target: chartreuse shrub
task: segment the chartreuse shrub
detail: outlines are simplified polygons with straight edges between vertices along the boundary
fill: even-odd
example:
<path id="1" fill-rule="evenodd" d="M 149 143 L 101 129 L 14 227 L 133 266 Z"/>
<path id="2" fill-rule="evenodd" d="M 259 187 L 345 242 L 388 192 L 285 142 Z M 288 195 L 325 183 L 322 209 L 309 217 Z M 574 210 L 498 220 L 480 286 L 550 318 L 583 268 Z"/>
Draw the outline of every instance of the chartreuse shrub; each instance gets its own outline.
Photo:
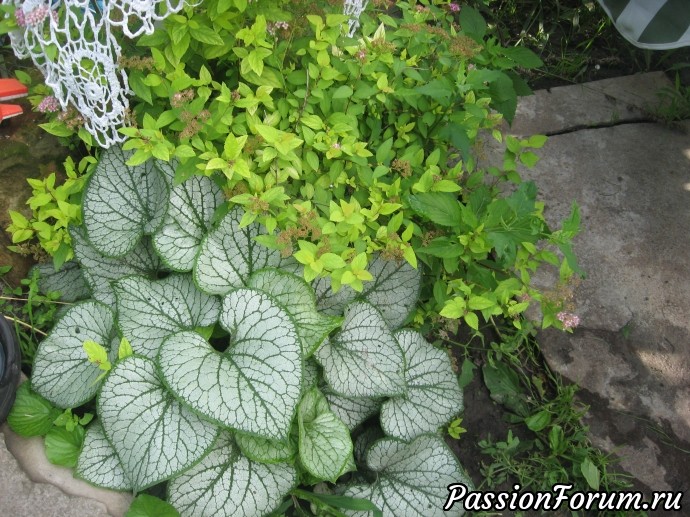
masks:
<path id="1" fill-rule="evenodd" d="M 361 290 L 370 279 L 363 266 L 377 254 L 426 266 L 424 286 L 414 322 L 423 326 L 443 317 L 478 329 L 481 317 L 505 316 L 517 324 L 531 301 L 540 302 L 544 296 L 530 285 L 534 270 L 546 262 L 560 267 L 564 281 L 577 268 L 569 246 L 580 222 L 576 209 L 561 230 L 553 231 L 545 224 L 534 186 L 521 183 L 516 166 L 534 164 L 538 157 L 528 149 L 542 147 L 545 137 L 505 138 L 505 157 L 500 167 L 478 167 L 478 136 L 482 133 L 504 141 L 499 124 L 514 117 L 518 95 L 530 93 L 517 71 L 541 65 L 539 58 L 527 49 L 501 46 L 477 11 L 467 6 L 454 13 L 445 0 L 426 1 L 376 2 L 361 17 L 362 25 L 355 38 L 347 38 L 341 2 L 305 2 L 301 0 L 207 0 L 167 18 L 153 34 L 140 38 L 120 61 L 133 91 L 131 126 L 122 129 L 131 166 L 144 164 L 151 158 L 178 162 L 173 175 L 174 186 L 191 177 L 215 177 L 217 188 L 207 196 L 224 196 L 244 209 L 241 226 L 257 221 L 266 229 L 258 242 L 302 263 L 305 281 L 325 275 L 336 289 L 343 285 Z M 174 269 L 189 265 L 193 253 L 166 259 L 162 242 L 153 242 L 165 262 Z M 146 228 L 128 221 L 128 238 L 114 242 L 128 248 Z M 543 305 L 544 325 L 557 324 L 558 302 Z M 178 235 L 172 225 L 158 241 L 168 241 Z M 103 244 L 103 253 L 110 255 L 122 251 Z M 521 186 L 513 193 L 504 187 L 512 182 Z M 560 248 L 565 260 L 553 253 Z"/>
<path id="2" fill-rule="evenodd" d="M 83 226 L 70 228 L 76 261 L 60 272 L 44 276 L 44 285 L 61 290 L 76 303 L 64 313 L 36 352 L 30 390 L 24 388 L 9 420 L 15 431 L 30 435 L 47 433 L 60 408 L 75 409 L 72 431 L 63 437 L 69 457 L 57 460 L 75 466 L 75 475 L 97 486 L 137 493 L 166 482 L 167 500 L 182 516 L 262 516 L 279 508 L 288 512 L 287 496 L 343 506 L 347 515 L 376 507 L 388 516 L 442 515 L 447 484 L 469 480 L 438 431 L 462 410 L 462 394 L 446 352 L 431 345 L 416 331 L 403 328 L 417 302 L 422 275 L 407 263 L 378 257 L 362 264 L 362 276 L 368 279 L 360 293 L 346 287 L 334 293 L 327 276 L 308 284 L 301 275 L 302 265 L 255 241 L 265 231 L 255 222 L 243 225 L 241 208 L 227 210 L 218 187 L 210 177 L 193 176 L 174 186 L 175 167 L 158 159 L 127 167 L 128 153 L 114 147 L 104 152 L 83 196 Z M 87 409 L 96 417 L 77 417 Z M 319 484 L 318 494 L 304 489 Z"/>

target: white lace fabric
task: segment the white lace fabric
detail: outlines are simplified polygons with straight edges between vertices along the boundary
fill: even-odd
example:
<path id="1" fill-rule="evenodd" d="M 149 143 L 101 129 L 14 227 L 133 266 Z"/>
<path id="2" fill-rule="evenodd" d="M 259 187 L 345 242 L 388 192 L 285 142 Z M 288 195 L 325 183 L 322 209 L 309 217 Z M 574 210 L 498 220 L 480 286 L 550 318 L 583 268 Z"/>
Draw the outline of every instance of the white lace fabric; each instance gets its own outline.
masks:
<path id="1" fill-rule="evenodd" d="M 107 148 L 126 139 L 117 130 L 124 126 L 129 106 L 128 97 L 131 93 L 126 72 L 117 66 L 122 50 L 113 31 L 118 28 L 128 39 L 153 32 L 155 22 L 181 10 L 188 3 L 183 0 L 1 0 L 2 4 L 15 6 L 20 29 L 9 34 L 16 57 L 21 59 L 30 58 L 45 77 L 45 83 L 53 89 L 54 94 L 64 111 L 71 104 L 78 110 L 84 120 L 84 126 L 99 146 Z M 352 36 L 359 26 L 359 17 L 369 0 L 345 0 L 343 13 L 351 17 L 348 23 L 349 35 Z"/>

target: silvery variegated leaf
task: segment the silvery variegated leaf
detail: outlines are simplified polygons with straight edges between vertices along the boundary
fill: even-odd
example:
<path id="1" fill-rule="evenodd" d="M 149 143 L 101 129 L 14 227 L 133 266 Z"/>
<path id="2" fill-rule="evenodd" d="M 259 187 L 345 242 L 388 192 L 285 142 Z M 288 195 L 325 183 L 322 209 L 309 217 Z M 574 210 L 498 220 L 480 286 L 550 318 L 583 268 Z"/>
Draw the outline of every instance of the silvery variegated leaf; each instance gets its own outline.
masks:
<path id="1" fill-rule="evenodd" d="M 151 160 L 133 167 L 125 165 L 132 153 L 123 151 L 121 146 L 114 146 L 102 151 L 99 162 L 85 189 L 82 208 L 84 222 L 89 240 L 98 251 L 109 257 L 121 257 L 133 249 L 144 234 L 151 234 L 162 224 L 167 210 L 169 190 L 164 176 Z"/>
<path id="2" fill-rule="evenodd" d="M 158 361 L 166 383 L 176 395 L 195 410 L 221 425 L 274 440 L 283 440 L 287 438 L 301 392 L 302 376 L 301 346 L 293 323 L 289 316 L 265 293 L 249 289 L 238 289 L 225 296 L 220 319 L 222 325 L 230 334 L 232 340 L 229 347 L 222 353 L 215 350 L 199 335 L 192 332 L 181 332 L 166 339 L 161 347 Z"/>
<path id="3" fill-rule="evenodd" d="M 421 270 L 413 268 L 407 261 L 384 260 L 379 254 L 369 265 L 368 270 L 375 279 L 364 285 L 363 297 L 370 303 L 379 309 L 391 329 L 399 328 L 405 321 L 416 305 L 419 295 L 421 284 Z"/>
<path id="4" fill-rule="evenodd" d="M 204 176 L 192 176 L 183 183 L 172 188 L 170 196 L 168 211 L 164 224 L 157 230 L 153 237 L 153 244 L 165 263 L 172 269 L 178 271 L 191 271 L 203 238 L 210 230 L 213 216 L 216 210 L 224 202 L 224 196 L 222 190 L 211 178 Z"/>
<path id="5" fill-rule="evenodd" d="M 263 517 L 277 508 L 287 494 L 297 483 L 297 474 L 293 465 L 287 463 L 265 464 L 252 461 L 243 455 L 228 433 L 223 431 L 210 453 L 202 461 L 170 482 L 168 488 L 168 500 L 180 513 L 181 517 Z"/>
<path id="6" fill-rule="evenodd" d="M 121 258 L 112 258 L 106 257 L 97 251 L 86 239 L 83 229 L 78 227 L 71 227 L 70 230 L 75 256 L 82 269 L 82 273 L 91 290 L 93 298 L 109 306 L 115 306 L 115 296 L 111 283 L 126 276 L 137 275 L 152 277 L 162 268 L 160 259 L 153 249 L 149 238 L 144 238 L 125 256 Z"/>
<path id="7" fill-rule="evenodd" d="M 318 386 L 320 376 L 319 371 L 320 366 L 316 362 L 313 357 L 304 361 L 303 367 L 303 371 L 302 392 L 303 394 L 312 388 Z"/>
<path id="8" fill-rule="evenodd" d="M 343 313 L 347 305 L 354 300 L 368 301 L 378 309 L 391 329 L 397 329 L 403 324 L 416 305 L 419 295 L 421 283 L 421 272 L 404 261 L 385 260 L 380 255 L 376 255 L 367 268 L 373 277 L 373 281 L 365 282 L 361 293 L 356 292 L 348 286 L 343 286 L 336 294 L 332 291 L 330 279 L 326 277 L 316 279 L 313 284 L 317 298 L 317 308 L 326 314 L 333 315 L 339 315 Z"/>
<path id="9" fill-rule="evenodd" d="M 255 271 L 268 267 L 277 267 L 281 265 L 282 259 L 279 251 L 267 248 L 256 242 L 254 238 L 265 233 L 264 229 L 255 222 L 240 229 L 240 223 L 243 213 L 241 207 L 236 207 L 222 219 L 217 228 L 211 231 L 202 241 L 201 248 L 194 267 L 194 278 L 201 289 L 211 294 L 226 294 L 234 288 L 245 286 L 250 275 Z"/>
<path id="10" fill-rule="evenodd" d="M 83 348 L 84 341 L 89 340 L 97 342 L 108 350 L 109 359 L 112 363 L 117 357 L 118 350 L 111 348 L 111 340 L 114 334 L 114 315 L 109 307 L 94 301 L 86 301 L 71 307 L 55 325 L 47 337 L 40 343 L 35 356 L 31 380 L 33 389 L 38 393 L 61 408 L 75 408 L 94 398 L 102 382 L 95 380 L 104 372 L 95 365 L 89 362 L 87 354 Z"/>
<path id="11" fill-rule="evenodd" d="M 299 440 L 299 455 L 302 466 L 313 476 L 321 480 L 327 480 L 333 482 L 345 471 L 345 467 L 352 463 L 353 444 L 347 427 L 330 409 L 325 397 L 317 388 L 313 388 L 302 398 L 298 410 Z"/>
<path id="12" fill-rule="evenodd" d="M 236 432 L 234 436 L 237 444 L 244 455 L 251 460 L 263 463 L 274 463 L 289 462 L 295 459 L 297 452 L 297 445 L 291 437 L 286 440 L 280 441 L 270 440 L 252 435 Z"/>
<path id="13" fill-rule="evenodd" d="M 337 292 L 333 292 L 330 277 L 317 277 L 312 283 L 316 296 L 318 310 L 326 314 L 333 316 L 338 316 L 343 314 L 346 306 L 357 298 L 359 294 L 350 287 L 346 285 L 341 287 Z"/>
<path id="14" fill-rule="evenodd" d="M 82 479 L 93 485 L 113 490 L 131 490 L 132 486 L 126 475 L 116 451 L 107 439 L 101 423 L 97 419 L 87 429 L 84 443 L 75 468 L 75 477 Z"/>
<path id="15" fill-rule="evenodd" d="M 331 390 L 346 397 L 378 397 L 403 395 L 406 390 L 404 376 L 405 362 L 403 352 L 380 313 L 371 305 L 365 302 L 354 302 L 348 306 L 341 331 L 324 344 L 315 354 L 315 358 L 322 365 L 326 382 Z"/>
<path id="16" fill-rule="evenodd" d="M 201 458 L 213 444 L 219 432 L 217 427 L 204 420 L 174 398 L 161 381 L 153 361 L 139 356 L 130 356 L 117 362 L 104 382 L 98 398 L 98 413 L 107 437 L 114 446 L 126 475 L 135 491 L 139 491 L 168 479 L 189 468 Z"/>
<path id="17" fill-rule="evenodd" d="M 435 432 L 463 409 L 463 395 L 451 366 L 448 354 L 430 344 L 417 332 L 410 330 L 402 330 L 394 334 L 405 354 L 407 392 L 405 396 L 391 398 L 383 404 L 381 412 L 381 425 L 386 434 L 408 441 L 422 434 Z"/>
<path id="18" fill-rule="evenodd" d="M 324 393 L 332 411 L 344 422 L 351 431 L 372 416 L 379 412 L 383 399 L 377 398 L 361 397 L 357 398 L 341 396 L 326 390 Z"/>
<path id="19" fill-rule="evenodd" d="M 61 266 L 60 270 L 56 271 L 51 263 L 39 264 L 33 267 L 39 272 L 39 287 L 41 292 L 45 294 L 49 292 L 60 291 L 60 300 L 66 302 L 73 302 L 91 297 L 90 290 L 79 266 L 77 262 L 73 261 L 68 261 Z"/>
<path id="20" fill-rule="evenodd" d="M 153 281 L 137 276 L 127 277 L 113 284 L 117 300 L 118 322 L 123 335 L 129 340 L 135 353 L 155 360 L 161 344 L 167 337 L 176 332 L 212 325 L 217 322 L 221 304 L 218 298 L 199 291 L 196 287 L 190 275 L 179 275 L 175 274 L 161 280 Z"/>
<path id="21" fill-rule="evenodd" d="M 446 445 L 441 437 L 436 435 L 421 435 L 412 442 L 407 443 L 394 438 L 384 438 L 374 443 L 367 452 L 367 466 L 376 473 L 376 481 L 370 485 L 360 484 L 350 486 L 343 494 L 351 497 L 368 499 L 382 511 L 384 516 L 429 517 L 460 516 L 465 513 L 461 505 L 455 504 L 449 512 L 444 512 L 443 507 L 448 495 L 447 485 L 457 483 L 465 483 L 471 487 L 471 482 L 452 452 Z M 355 517 L 371 516 L 373 512 L 361 512 L 345 510 L 346 514 Z"/>
<path id="22" fill-rule="evenodd" d="M 302 279 L 293 274 L 275 269 L 264 269 L 251 274 L 247 286 L 266 292 L 278 302 L 294 320 L 299 338 L 302 345 L 303 357 L 308 359 L 323 342 L 332 330 L 339 327 L 342 322 L 342 318 L 320 314 L 316 309 L 316 303 L 313 289 Z"/>

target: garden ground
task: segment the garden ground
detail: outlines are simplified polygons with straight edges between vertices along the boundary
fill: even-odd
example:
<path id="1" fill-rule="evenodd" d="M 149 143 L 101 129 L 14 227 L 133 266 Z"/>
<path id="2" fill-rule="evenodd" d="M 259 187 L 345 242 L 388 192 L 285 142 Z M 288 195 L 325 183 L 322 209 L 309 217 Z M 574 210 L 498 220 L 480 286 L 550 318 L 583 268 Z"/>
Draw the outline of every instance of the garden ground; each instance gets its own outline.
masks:
<path id="1" fill-rule="evenodd" d="M 657 91 L 672 85 L 661 72 L 538 91 L 535 96 L 522 99 L 514 125 L 508 132 L 522 136 L 540 133 L 552 136 L 540 152 L 541 162 L 524 176 L 535 180 L 548 207 L 547 220 L 562 220 L 574 199 L 582 208 L 582 231 L 574 247 L 587 277 L 573 289 L 574 303 L 582 322 L 572 335 L 546 331 L 538 338 L 550 368 L 581 386 L 580 399 L 592 407 L 586 417 L 594 444 L 620 457 L 620 467 L 633 476 L 635 486 L 648 490 L 687 490 L 690 471 L 690 393 L 687 382 L 690 377 L 690 324 L 686 314 L 690 303 L 690 278 L 687 273 L 690 219 L 690 122 L 685 121 L 670 127 L 656 122 Z M 69 470 L 37 463 L 26 456 L 39 438 L 29 441 L 13 436 L 6 425 L 0 428 L 8 447 L 30 473 L 28 478 L 8 451 L 0 445 L 0 513 L 17 517 L 63 515 L 84 516 L 107 515 L 106 507 L 92 500 L 73 496 L 45 483 L 58 484 L 55 479 L 72 476 Z M 491 432 L 493 438 L 504 439 L 508 425 L 498 421 L 504 412 L 491 400 L 478 375 L 466 390 L 464 426 L 468 431 L 453 445 L 479 485 L 479 462 L 488 460 L 479 454 L 476 444 Z M 0 156 L 13 141 L 6 126 L 0 129 Z M 127 507 L 111 501 L 109 511 L 118 516 Z M 546 274 L 539 281 L 546 288 L 554 283 Z M 486 159 L 491 160 L 491 146 L 486 145 Z M 13 122 L 14 127 L 27 121 L 21 118 Z M 6 198 L 0 204 L 6 208 L 11 200 Z"/>

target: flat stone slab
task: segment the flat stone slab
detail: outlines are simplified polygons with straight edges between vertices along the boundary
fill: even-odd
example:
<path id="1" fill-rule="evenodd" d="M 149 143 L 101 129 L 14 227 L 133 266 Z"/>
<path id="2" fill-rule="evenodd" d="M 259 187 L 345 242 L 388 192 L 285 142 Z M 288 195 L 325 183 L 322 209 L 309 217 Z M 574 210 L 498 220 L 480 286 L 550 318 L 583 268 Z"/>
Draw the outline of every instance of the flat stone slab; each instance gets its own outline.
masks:
<path id="1" fill-rule="evenodd" d="M 570 129 L 610 125 L 650 118 L 659 104 L 658 91 L 674 86 L 662 71 L 622 77 L 569 86 L 565 86 L 536 91 L 534 95 L 520 99 L 514 122 L 508 133 L 518 136 L 527 136 L 535 134 L 551 134 Z"/>
<path id="2" fill-rule="evenodd" d="M 514 126 L 509 132 L 520 136 L 576 129 L 551 136 L 543 149 L 537 151 L 542 158 L 534 169 L 521 171 L 524 179 L 534 180 L 546 205 L 545 217 L 554 229 L 569 213 L 573 200 L 581 206 L 581 233 L 575 240 L 574 249 L 587 278 L 571 286 L 574 305 L 582 322 L 572 335 L 550 329 L 540 334 L 540 344 L 551 368 L 588 391 L 594 417 L 590 421 L 594 443 L 610 452 L 616 451 L 622 458 L 622 466 L 650 489 L 686 489 L 690 473 L 689 460 L 690 440 L 690 190 L 690 120 L 673 129 L 659 124 L 630 121 L 595 129 L 577 129 L 594 120 L 604 120 L 612 113 L 601 110 L 601 104 L 580 105 L 585 91 L 613 92 L 619 100 L 622 92 L 636 96 L 625 100 L 626 107 L 634 100 L 639 107 L 654 101 L 658 90 L 667 86 L 667 80 L 654 73 L 540 92 L 521 103 Z M 537 276 L 535 281 L 544 289 L 557 292 L 557 273 L 546 272 Z M 544 99 L 557 94 L 560 101 L 552 100 L 548 111 Z M 562 106 L 574 103 L 580 107 L 571 112 Z"/>

